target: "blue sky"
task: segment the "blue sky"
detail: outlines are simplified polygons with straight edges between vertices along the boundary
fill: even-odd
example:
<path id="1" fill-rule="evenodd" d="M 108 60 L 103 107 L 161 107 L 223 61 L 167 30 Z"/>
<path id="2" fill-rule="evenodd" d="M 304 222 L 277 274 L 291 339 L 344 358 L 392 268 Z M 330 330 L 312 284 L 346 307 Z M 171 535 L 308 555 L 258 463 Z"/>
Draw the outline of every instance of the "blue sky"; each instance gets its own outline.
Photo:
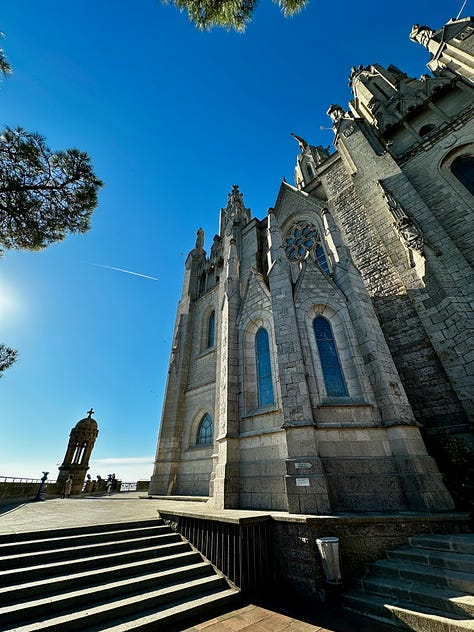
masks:
<path id="1" fill-rule="evenodd" d="M 64 456 L 70 430 L 92 405 L 100 432 L 92 457 L 91 475 L 114 473 L 127 481 L 151 476 L 176 308 L 179 299 L 186 255 L 194 245 L 196 229 L 204 228 L 208 250 L 218 229 L 218 214 L 233 184 L 238 184 L 253 215 L 261 218 L 274 203 L 282 177 L 292 182 L 297 146 L 291 131 L 313 144 L 328 145 L 334 140 L 325 111 L 332 102 L 346 107 L 351 96 L 347 79 L 354 64 L 393 63 L 414 77 L 427 72 L 428 51 L 407 39 L 413 22 L 438 28 L 459 11 L 460 5 L 425 0 L 382 4 L 371 0 L 361 3 L 324 3 L 312 0 L 298 16 L 285 20 L 271 0 L 262 0 L 253 20 L 243 35 L 219 29 L 199 33 L 175 7 L 152 0 L 42 0 L 1 0 L 0 28 L 6 36 L 2 43 L 15 74 L 0 85 L 0 123 L 42 133 L 53 150 L 74 146 L 91 154 L 97 175 L 105 182 L 89 233 L 71 237 L 38 253 L 8 251 L 0 263 L 0 341 L 19 349 L 20 359 L 0 379 L 0 476 L 40 476 L 45 468 L 53 479 Z M 155 277 L 156 281 L 93 265 L 122 268 Z"/>

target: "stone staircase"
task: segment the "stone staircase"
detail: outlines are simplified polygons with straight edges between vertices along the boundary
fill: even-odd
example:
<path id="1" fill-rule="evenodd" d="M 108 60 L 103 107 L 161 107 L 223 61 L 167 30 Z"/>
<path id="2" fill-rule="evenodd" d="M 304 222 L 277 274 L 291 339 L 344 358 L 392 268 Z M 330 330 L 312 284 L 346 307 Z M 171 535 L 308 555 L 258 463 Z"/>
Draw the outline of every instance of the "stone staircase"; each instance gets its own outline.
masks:
<path id="1" fill-rule="evenodd" d="M 224 577 L 180 536 L 171 531 L 160 519 L 146 521 L 64 529 L 0 536 L 0 630 L 20 632 L 45 631 L 101 631 L 117 632 L 125 630 L 178 630 L 207 615 L 233 607 L 239 597 L 239 591 L 230 585 Z"/>
<path id="2" fill-rule="evenodd" d="M 343 605 L 345 609 L 391 624 L 396 628 L 421 632 L 459 632 L 474 631 L 474 534 L 453 535 L 426 535 L 409 538 L 409 546 L 389 551 L 386 559 L 370 564 L 366 576 L 357 583 L 352 590 L 343 594 Z"/>

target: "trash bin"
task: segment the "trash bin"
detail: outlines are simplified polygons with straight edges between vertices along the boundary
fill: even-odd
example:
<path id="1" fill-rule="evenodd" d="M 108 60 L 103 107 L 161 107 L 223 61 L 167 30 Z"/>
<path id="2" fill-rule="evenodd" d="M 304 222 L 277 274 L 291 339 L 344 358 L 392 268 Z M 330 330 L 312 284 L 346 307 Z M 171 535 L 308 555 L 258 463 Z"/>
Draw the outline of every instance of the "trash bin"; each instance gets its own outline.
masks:
<path id="1" fill-rule="evenodd" d="M 321 559 L 326 581 L 328 584 L 335 585 L 342 584 L 342 574 L 340 564 L 339 538 L 335 537 L 324 537 L 316 539 L 316 542 Z"/>

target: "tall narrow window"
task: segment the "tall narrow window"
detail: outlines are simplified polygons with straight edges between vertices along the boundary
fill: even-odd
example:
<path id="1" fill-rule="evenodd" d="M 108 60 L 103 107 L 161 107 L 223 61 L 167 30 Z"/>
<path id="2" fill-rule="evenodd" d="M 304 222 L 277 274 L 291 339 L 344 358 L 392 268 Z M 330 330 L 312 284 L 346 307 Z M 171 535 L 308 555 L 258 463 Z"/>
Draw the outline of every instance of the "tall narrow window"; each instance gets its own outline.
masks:
<path id="1" fill-rule="evenodd" d="M 348 393 L 337 351 L 330 323 L 326 318 L 320 316 L 314 319 L 313 324 L 317 345 L 327 393 L 328 397 L 347 397 Z"/>
<path id="2" fill-rule="evenodd" d="M 257 332 L 255 339 L 256 351 L 257 377 L 258 399 L 258 405 L 261 406 L 269 405 L 274 403 L 274 398 L 272 378 L 269 341 L 268 331 L 261 327 Z"/>
<path id="3" fill-rule="evenodd" d="M 214 346 L 215 332 L 215 311 L 212 311 L 210 315 L 209 315 L 207 331 L 207 348 L 211 348 Z"/>
<path id="4" fill-rule="evenodd" d="M 326 256 L 323 248 L 320 243 L 319 245 L 318 243 L 316 250 L 316 255 L 318 263 L 323 272 L 329 276 L 330 272 Z"/>
<path id="5" fill-rule="evenodd" d="M 311 165 L 309 164 L 307 164 L 306 167 L 307 174 L 309 178 L 313 178 L 314 176 L 314 172 Z"/>
<path id="6" fill-rule="evenodd" d="M 196 445 L 200 446 L 207 445 L 211 445 L 213 441 L 213 424 L 211 416 L 207 412 L 201 420 L 198 430 L 196 440 Z"/>
<path id="7" fill-rule="evenodd" d="M 201 295 L 205 293 L 206 289 L 206 274 L 207 273 L 203 272 L 200 277 L 199 280 L 199 295 Z"/>
<path id="8" fill-rule="evenodd" d="M 459 180 L 470 193 L 474 195 L 474 157 L 459 157 L 451 164 L 451 171 L 455 177 Z"/>

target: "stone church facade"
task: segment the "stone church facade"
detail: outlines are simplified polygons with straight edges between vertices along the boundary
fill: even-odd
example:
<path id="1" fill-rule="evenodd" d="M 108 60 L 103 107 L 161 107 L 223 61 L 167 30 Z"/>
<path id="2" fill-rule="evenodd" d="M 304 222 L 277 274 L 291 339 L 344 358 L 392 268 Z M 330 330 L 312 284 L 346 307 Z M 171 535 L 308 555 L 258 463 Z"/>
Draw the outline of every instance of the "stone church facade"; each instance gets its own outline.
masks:
<path id="1" fill-rule="evenodd" d="M 430 50 L 432 74 L 414 80 L 395 67 L 368 66 L 351 69 L 352 100 L 347 111 L 335 104 L 329 107 L 337 149 L 332 153 L 295 135 L 300 147 L 295 173 L 295 187 L 283 180 L 275 204 L 261 221 L 252 216 L 238 187 L 234 186 L 220 215 L 219 231 L 207 256 L 201 229 L 186 262 L 182 296 L 178 308 L 154 472 L 150 486 L 150 494 L 209 496 L 214 507 L 276 510 L 310 514 L 328 514 L 347 511 L 444 511 L 454 506 L 424 440 L 441 429 L 469 438 L 472 434 L 474 366 L 473 327 L 474 77 L 474 19 L 452 20 L 438 31 L 415 25 L 410 37 Z"/>

